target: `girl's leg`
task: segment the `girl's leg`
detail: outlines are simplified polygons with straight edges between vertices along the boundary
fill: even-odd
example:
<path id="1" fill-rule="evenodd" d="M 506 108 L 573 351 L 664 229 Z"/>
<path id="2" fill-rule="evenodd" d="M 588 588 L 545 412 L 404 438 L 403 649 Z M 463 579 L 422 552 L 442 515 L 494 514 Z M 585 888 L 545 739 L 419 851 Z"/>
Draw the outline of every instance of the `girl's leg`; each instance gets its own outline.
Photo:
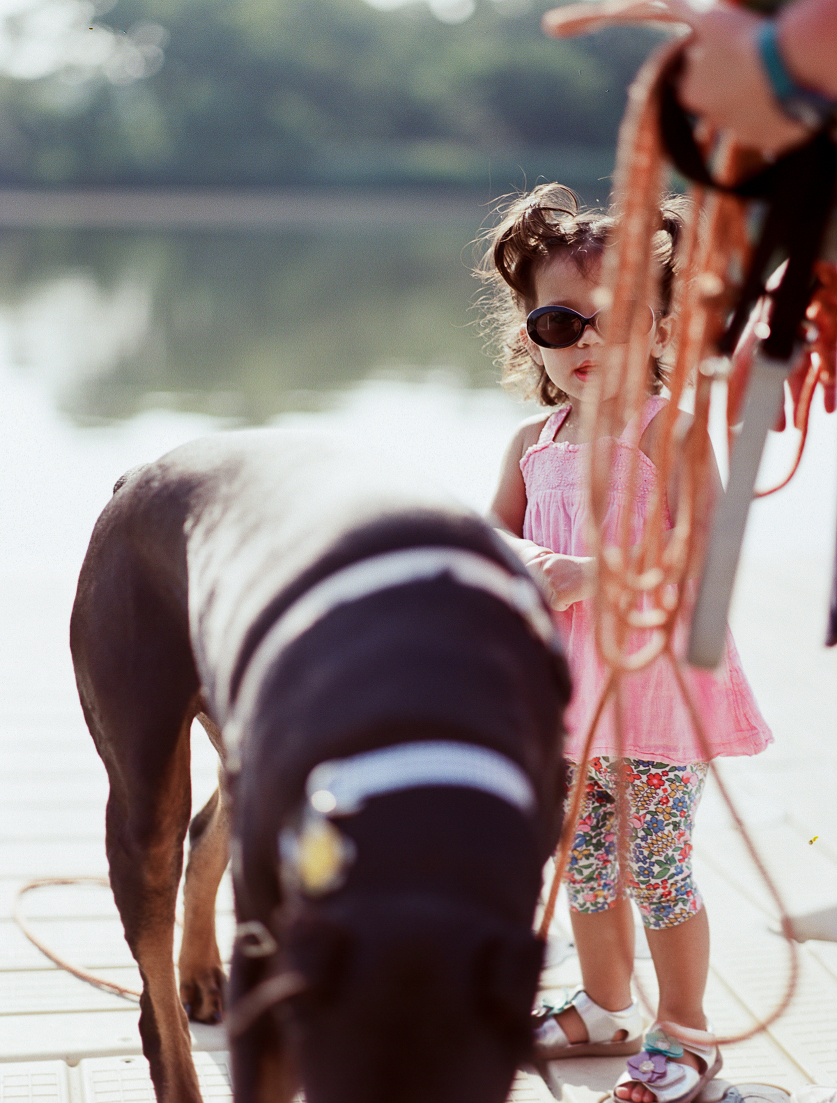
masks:
<path id="1" fill-rule="evenodd" d="M 645 930 L 656 972 L 659 988 L 658 1021 L 669 1021 L 688 1027 L 704 1031 L 707 1027 L 707 1020 L 702 1007 L 709 966 L 709 927 L 705 907 L 677 926 Z"/>
<path id="2" fill-rule="evenodd" d="M 706 912 L 691 876 L 691 835 L 696 808 L 703 790 L 707 767 L 703 764 L 681 767 L 649 762 L 632 762 L 629 799 L 634 813 L 642 808 L 642 826 L 635 829 L 630 844 L 632 891 L 644 918 L 646 934 L 659 985 L 658 1021 L 667 1021 L 703 1031 L 707 1025 L 703 1004 L 709 964 L 709 930 Z M 634 1082 L 616 1088 L 616 1097 L 633 1103 L 653 1103 L 657 1096 L 645 1084 Z M 677 1060 L 698 1069 L 698 1058 L 687 1051 Z"/>
<path id="3" fill-rule="evenodd" d="M 566 879 L 571 908 L 570 915 L 582 976 L 583 987 L 590 999 L 606 1010 L 621 1011 L 632 1005 L 630 982 L 633 966 L 634 930 L 632 910 L 628 899 L 618 895 L 614 818 L 614 800 L 610 788 L 609 760 L 594 758 L 589 765 L 587 787 L 573 843 Z M 571 1043 L 588 1041 L 587 1029 L 577 1010 L 571 1006 L 555 1017 Z M 619 1030 L 613 1040 L 622 1040 L 626 1031 Z M 574 765 L 569 772 L 571 782 L 575 771 Z"/>
<path id="4" fill-rule="evenodd" d="M 583 987 L 589 997 L 602 1008 L 611 1011 L 622 1011 L 632 1003 L 630 984 L 633 967 L 634 945 L 633 916 L 629 900 L 622 897 L 606 910 L 593 913 L 570 912 L 573 934 L 581 968 Z M 573 1006 L 555 1016 L 571 1043 L 588 1041 L 586 1026 Z M 622 1041 L 626 1033 L 623 1029 L 617 1032 L 612 1041 Z"/>
<path id="5" fill-rule="evenodd" d="M 646 933 L 659 985 L 658 1021 L 668 1021 L 699 1030 L 707 1029 L 707 1021 L 703 1009 L 703 1001 L 709 965 L 709 930 L 705 907 L 677 926 L 656 929 L 646 928 Z M 617 1088 L 615 1093 L 618 1098 L 634 1103 L 654 1103 L 656 1096 L 643 1084 L 634 1082 Z M 679 1061 L 699 1070 L 699 1063 L 695 1054 L 685 1051 Z"/>

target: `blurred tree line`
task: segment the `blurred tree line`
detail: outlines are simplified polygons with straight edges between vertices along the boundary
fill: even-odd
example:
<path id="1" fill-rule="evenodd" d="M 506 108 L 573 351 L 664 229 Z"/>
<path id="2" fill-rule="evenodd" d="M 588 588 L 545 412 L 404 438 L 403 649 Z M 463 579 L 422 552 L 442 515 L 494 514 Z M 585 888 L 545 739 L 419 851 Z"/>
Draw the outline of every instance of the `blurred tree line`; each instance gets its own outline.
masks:
<path id="1" fill-rule="evenodd" d="M 171 185 L 434 184 L 491 186 L 496 193 L 542 174 L 578 184 L 609 174 L 627 86 L 651 47 L 650 32 L 618 28 L 589 38 L 558 42 L 542 36 L 539 19 L 550 3 L 527 4 L 525 0 L 477 0 L 470 18 L 456 24 L 439 21 L 421 1 L 386 12 L 356 0 L 120 0 L 108 11 L 83 6 L 87 0 L 64 0 L 78 4 L 77 13 L 102 56 L 95 64 L 77 56 L 56 64 L 52 72 L 33 76 L 0 75 L 0 183 L 26 185 Z"/>

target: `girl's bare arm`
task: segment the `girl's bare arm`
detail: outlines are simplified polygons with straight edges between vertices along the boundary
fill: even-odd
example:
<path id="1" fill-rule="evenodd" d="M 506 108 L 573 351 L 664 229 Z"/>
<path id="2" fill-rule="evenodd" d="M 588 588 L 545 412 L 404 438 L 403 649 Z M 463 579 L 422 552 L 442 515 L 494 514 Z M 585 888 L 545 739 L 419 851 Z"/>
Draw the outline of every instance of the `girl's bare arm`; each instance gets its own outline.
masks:
<path id="1" fill-rule="evenodd" d="M 595 579 L 595 560 L 590 557 L 579 557 L 559 554 L 523 538 L 523 523 L 527 504 L 525 487 L 519 461 L 530 446 L 537 441 L 545 416 L 539 417 L 523 424 L 512 440 L 504 457 L 498 488 L 491 506 L 490 519 L 513 550 L 543 587 L 553 608 L 562 611 L 575 602 L 593 595 Z"/>

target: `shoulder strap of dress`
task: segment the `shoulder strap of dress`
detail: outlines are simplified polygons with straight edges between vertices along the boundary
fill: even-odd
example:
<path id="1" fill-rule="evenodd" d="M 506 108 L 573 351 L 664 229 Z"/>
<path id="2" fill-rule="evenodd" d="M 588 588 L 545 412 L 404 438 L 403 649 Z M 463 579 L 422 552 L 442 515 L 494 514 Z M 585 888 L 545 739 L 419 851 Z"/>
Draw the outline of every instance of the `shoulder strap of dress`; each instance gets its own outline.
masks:
<path id="1" fill-rule="evenodd" d="M 569 414 L 571 410 L 571 406 L 567 405 L 560 408 L 547 418 L 540 433 L 537 444 L 541 445 L 552 442 Z"/>
<path id="2" fill-rule="evenodd" d="M 667 404 L 668 400 L 660 396 L 651 396 L 646 401 L 643 407 L 630 420 L 618 439 L 627 441 L 633 444 L 638 444 L 649 424 L 660 410 Z"/>

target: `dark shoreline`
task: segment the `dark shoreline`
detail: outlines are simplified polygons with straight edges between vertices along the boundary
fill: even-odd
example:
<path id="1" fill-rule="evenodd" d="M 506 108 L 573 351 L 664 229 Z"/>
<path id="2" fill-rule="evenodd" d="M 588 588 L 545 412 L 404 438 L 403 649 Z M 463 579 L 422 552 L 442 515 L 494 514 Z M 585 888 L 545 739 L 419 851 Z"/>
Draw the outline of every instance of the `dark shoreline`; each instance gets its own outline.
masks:
<path id="1" fill-rule="evenodd" d="M 87 229 L 135 229 L 280 230 L 311 227 L 318 224 L 350 227 L 395 227 L 406 224 L 437 224 L 443 221 L 472 222 L 476 227 L 488 217 L 492 204 L 491 196 L 473 190 L 441 189 L 362 189 L 311 187 L 306 188 L 244 189 L 174 188 L 37 190 L 0 188 L 0 229 L 26 228 Z"/>

